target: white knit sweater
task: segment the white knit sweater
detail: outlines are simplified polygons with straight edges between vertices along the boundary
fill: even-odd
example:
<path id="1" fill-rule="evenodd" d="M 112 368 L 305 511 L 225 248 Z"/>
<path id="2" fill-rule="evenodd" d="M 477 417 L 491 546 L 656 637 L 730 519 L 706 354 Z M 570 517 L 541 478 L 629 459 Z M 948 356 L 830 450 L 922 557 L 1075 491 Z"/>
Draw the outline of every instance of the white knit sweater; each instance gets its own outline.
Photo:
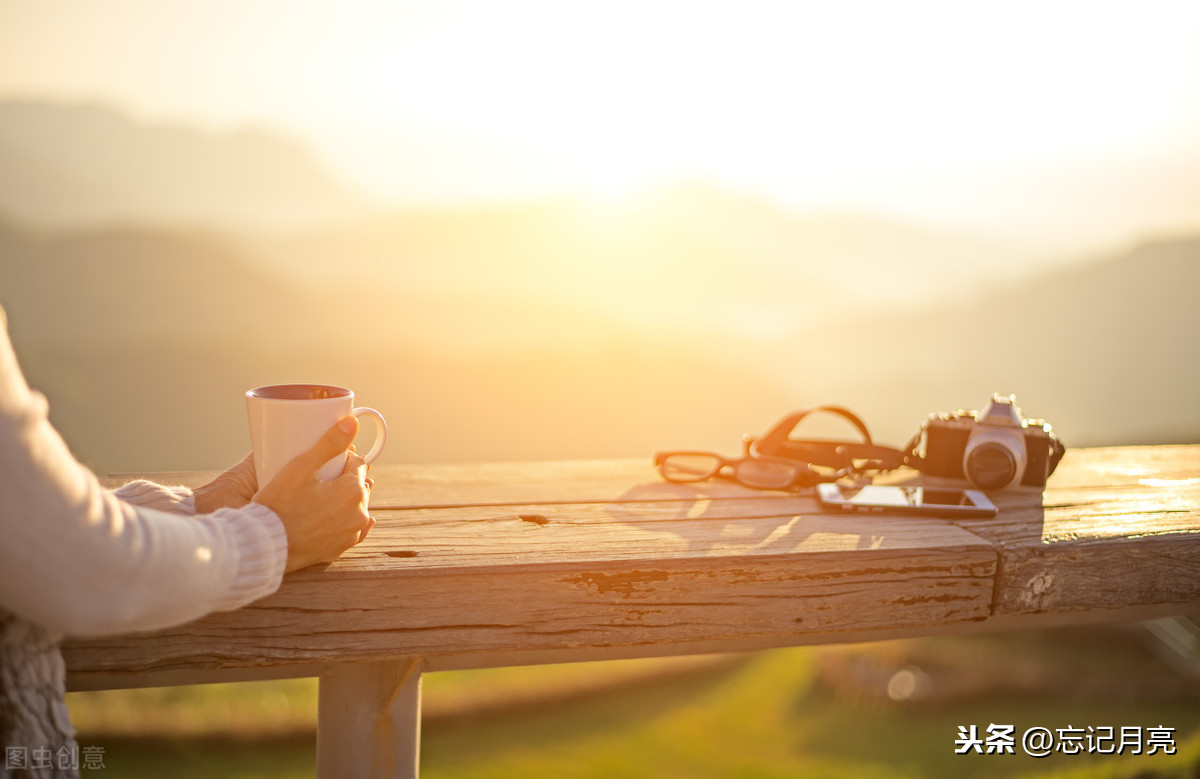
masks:
<path id="1" fill-rule="evenodd" d="M 90 636 L 158 629 L 196 619 L 212 611 L 236 609 L 277 590 L 288 558 L 285 528 L 273 511 L 259 504 L 197 516 L 190 490 L 137 481 L 113 492 L 103 488 L 92 473 L 76 461 L 48 420 L 46 398 L 28 387 L 17 362 L 0 313 L 0 608 L 63 635 Z"/>

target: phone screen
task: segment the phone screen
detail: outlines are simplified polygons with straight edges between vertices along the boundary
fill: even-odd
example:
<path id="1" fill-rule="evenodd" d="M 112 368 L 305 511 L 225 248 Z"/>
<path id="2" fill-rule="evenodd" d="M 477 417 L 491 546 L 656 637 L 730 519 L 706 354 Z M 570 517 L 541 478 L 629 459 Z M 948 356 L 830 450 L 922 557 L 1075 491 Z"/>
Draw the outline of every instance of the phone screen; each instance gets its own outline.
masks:
<path id="1" fill-rule="evenodd" d="M 818 496 L 822 505 L 845 510 L 861 510 L 892 511 L 940 516 L 992 516 L 998 512 L 995 506 L 981 491 L 964 489 L 914 486 L 868 485 L 860 487 L 849 487 L 831 483 L 818 484 Z"/>

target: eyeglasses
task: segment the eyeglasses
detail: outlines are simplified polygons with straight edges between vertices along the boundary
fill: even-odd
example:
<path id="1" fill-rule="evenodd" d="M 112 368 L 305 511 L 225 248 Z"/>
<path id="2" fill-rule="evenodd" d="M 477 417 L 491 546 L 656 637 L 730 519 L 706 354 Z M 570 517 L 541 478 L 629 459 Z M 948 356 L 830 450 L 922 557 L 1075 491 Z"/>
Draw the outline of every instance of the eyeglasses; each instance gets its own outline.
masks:
<path id="1" fill-rule="evenodd" d="M 810 486 L 817 481 L 815 472 L 804 463 L 773 457 L 746 455 L 739 459 L 731 460 L 714 453 L 698 451 L 659 452 L 655 456 L 655 464 L 664 480 L 677 483 L 695 483 L 719 476 L 728 475 L 741 484 L 755 489 L 782 490 Z"/>
<path id="2" fill-rule="evenodd" d="M 655 464 L 664 480 L 679 483 L 695 483 L 719 476 L 727 476 L 746 486 L 757 489 L 788 490 L 846 478 L 860 478 L 871 472 L 892 470 L 906 464 L 913 442 L 903 451 L 873 443 L 866 425 L 852 412 L 838 406 L 820 406 L 788 414 L 760 438 L 743 437 L 743 456 L 739 459 L 729 459 L 711 452 L 697 451 L 676 451 L 660 452 L 655 455 Z M 792 439 L 791 435 L 800 422 L 814 412 L 828 413 L 842 417 L 853 425 L 862 436 L 862 442 Z"/>

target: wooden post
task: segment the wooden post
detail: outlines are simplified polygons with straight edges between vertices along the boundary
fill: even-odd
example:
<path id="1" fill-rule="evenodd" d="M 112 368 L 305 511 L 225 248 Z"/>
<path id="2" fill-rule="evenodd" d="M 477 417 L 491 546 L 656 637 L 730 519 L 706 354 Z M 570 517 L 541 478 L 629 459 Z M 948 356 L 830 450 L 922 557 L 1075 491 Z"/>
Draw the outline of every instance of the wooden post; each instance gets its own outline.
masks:
<path id="1" fill-rule="evenodd" d="M 320 677 L 317 740 L 317 776 L 321 779 L 350 777 L 417 777 L 419 769 L 422 658 L 403 658 L 378 662 L 326 666 Z"/>

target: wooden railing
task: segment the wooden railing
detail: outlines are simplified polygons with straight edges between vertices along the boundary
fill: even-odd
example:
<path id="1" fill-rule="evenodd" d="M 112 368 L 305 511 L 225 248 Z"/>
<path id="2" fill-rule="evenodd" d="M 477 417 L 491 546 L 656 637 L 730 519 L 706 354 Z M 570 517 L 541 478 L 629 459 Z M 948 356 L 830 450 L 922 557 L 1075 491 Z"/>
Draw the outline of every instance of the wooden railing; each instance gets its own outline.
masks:
<path id="1" fill-rule="evenodd" d="M 335 563 L 289 575 L 277 593 L 249 606 L 154 634 L 70 642 L 64 648 L 72 690 L 320 676 L 317 761 L 319 776 L 415 776 L 419 760 L 420 682 L 423 671 L 749 650 L 794 645 L 1154 618 L 1200 612 L 1200 446 L 1070 450 L 1044 492 L 996 493 L 1001 512 L 992 519 L 959 520 L 821 512 L 810 493 L 763 493 L 720 480 L 685 486 L 662 482 L 648 459 L 376 467 L 372 512 L 379 521 L 369 538 Z M 145 477 L 196 485 L 212 474 L 141 474 Z"/>

